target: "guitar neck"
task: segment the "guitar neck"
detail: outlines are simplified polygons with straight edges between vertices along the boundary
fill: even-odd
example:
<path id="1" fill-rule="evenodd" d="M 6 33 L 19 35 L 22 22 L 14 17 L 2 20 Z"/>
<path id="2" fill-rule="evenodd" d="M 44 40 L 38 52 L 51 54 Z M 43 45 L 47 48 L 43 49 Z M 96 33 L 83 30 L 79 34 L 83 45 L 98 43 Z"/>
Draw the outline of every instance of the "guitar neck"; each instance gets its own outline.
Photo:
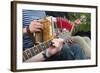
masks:
<path id="1" fill-rule="evenodd" d="M 40 44 L 35 46 L 31 48 L 29 48 L 24 51 L 23 52 L 23 61 L 25 61 L 34 56 L 41 52 L 47 48 L 49 48 L 49 47 L 51 44 L 51 40 L 41 43 Z"/>
<path id="2" fill-rule="evenodd" d="M 25 61 L 32 57 L 36 55 L 47 48 L 49 48 L 51 44 L 51 41 L 53 38 L 52 39 L 45 42 L 41 43 L 40 44 L 35 46 L 31 48 L 29 48 L 24 51 L 23 52 L 23 61 Z M 60 38 L 64 39 L 66 43 L 66 40 L 70 38 L 71 37 L 69 33 L 67 31 L 63 30 L 58 36 Z"/>

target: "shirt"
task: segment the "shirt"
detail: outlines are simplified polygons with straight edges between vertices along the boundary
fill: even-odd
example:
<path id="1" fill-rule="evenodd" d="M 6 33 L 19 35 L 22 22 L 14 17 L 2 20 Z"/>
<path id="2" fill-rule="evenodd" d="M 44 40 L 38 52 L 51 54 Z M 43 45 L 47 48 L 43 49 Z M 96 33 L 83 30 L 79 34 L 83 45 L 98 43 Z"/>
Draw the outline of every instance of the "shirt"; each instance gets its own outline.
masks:
<path id="1" fill-rule="evenodd" d="M 36 10 L 28 10 L 24 9 L 22 10 L 23 20 L 23 28 L 27 27 L 33 19 L 34 20 L 35 20 L 45 17 L 46 15 L 44 11 Z M 29 48 L 33 46 L 34 46 L 34 45 L 31 38 L 27 35 L 23 35 L 23 49 Z"/>

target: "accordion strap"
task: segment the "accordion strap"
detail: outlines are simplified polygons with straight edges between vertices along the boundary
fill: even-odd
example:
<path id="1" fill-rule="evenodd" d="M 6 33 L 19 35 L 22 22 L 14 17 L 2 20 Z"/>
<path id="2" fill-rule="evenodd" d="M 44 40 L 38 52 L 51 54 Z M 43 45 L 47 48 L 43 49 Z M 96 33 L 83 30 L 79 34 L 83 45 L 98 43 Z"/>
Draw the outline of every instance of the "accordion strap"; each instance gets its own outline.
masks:
<path id="1" fill-rule="evenodd" d="M 35 43 L 35 38 L 33 34 L 33 33 L 30 32 L 29 26 L 25 29 L 27 29 L 27 32 L 33 43 L 34 46 Z"/>

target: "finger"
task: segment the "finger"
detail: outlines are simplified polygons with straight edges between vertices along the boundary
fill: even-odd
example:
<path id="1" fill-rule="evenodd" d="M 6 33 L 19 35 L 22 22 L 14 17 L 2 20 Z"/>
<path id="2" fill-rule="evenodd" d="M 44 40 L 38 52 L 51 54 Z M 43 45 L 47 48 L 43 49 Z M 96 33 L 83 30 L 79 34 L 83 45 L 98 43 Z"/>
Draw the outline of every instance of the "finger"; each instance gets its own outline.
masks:
<path id="1" fill-rule="evenodd" d="M 73 43 L 74 43 L 73 39 L 70 39 L 70 42 Z"/>
<path id="2" fill-rule="evenodd" d="M 54 42 L 55 44 L 58 43 L 56 44 L 61 44 L 65 41 L 64 40 L 60 38 L 56 38 L 51 41 Z"/>
<path id="3" fill-rule="evenodd" d="M 42 24 L 38 22 L 37 23 L 36 21 L 35 26 L 39 26 L 43 27 L 43 24 Z"/>
<path id="4" fill-rule="evenodd" d="M 60 38 L 58 38 L 59 40 L 58 41 L 62 43 L 64 42 L 64 39 Z"/>
<path id="5" fill-rule="evenodd" d="M 55 48 L 49 47 L 48 50 L 51 55 L 53 55 L 57 53 L 59 51 Z"/>
<path id="6" fill-rule="evenodd" d="M 40 29 L 35 28 L 34 31 L 39 32 L 42 30 Z"/>
<path id="7" fill-rule="evenodd" d="M 39 22 L 37 22 L 36 25 L 39 26 L 44 27 L 42 26 L 44 25 Z"/>
<path id="8" fill-rule="evenodd" d="M 55 46 L 56 44 L 56 40 L 54 38 L 51 43 L 51 47 L 57 47 Z"/>
<path id="9" fill-rule="evenodd" d="M 60 42 L 53 42 L 55 43 L 51 45 L 54 47 L 59 48 L 61 44 Z"/>
<path id="10" fill-rule="evenodd" d="M 66 43 L 70 44 L 70 40 L 68 39 L 67 38 Z"/>
<path id="11" fill-rule="evenodd" d="M 55 42 L 56 40 L 57 39 L 53 39 L 52 42 Z"/>
<path id="12" fill-rule="evenodd" d="M 52 42 L 51 41 L 50 46 L 53 46 L 54 42 Z"/>
<path id="13" fill-rule="evenodd" d="M 71 44 L 73 44 L 73 40 L 70 39 L 68 43 Z"/>
<path id="14" fill-rule="evenodd" d="M 54 44 L 53 42 L 52 47 L 56 47 L 55 42 Z"/>
<path id="15" fill-rule="evenodd" d="M 33 24 L 35 26 L 39 26 L 43 27 L 43 24 L 42 24 L 36 20 L 34 20 L 30 23 Z"/>
<path id="16" fill-rule="evenodd" d="M 40 29 L 40 30 L 44 29 L 40 26 L 35 25 L 34 28 L 36 29 Z"/>
<path id="17" fill-rule="evenodd" d="M 37 28 L 42 28 L 42 26 L 36 25 L 34 26 Z"/>

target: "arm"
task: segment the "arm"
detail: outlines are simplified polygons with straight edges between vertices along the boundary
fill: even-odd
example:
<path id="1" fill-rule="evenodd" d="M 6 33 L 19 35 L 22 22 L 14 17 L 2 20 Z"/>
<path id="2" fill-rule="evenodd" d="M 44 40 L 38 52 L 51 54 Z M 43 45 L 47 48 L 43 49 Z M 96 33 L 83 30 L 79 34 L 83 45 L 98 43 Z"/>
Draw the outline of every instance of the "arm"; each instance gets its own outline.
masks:
<path id="1" fill-rule="evenodd" d="M 54 43 L 53 46 L 49 47 L 48 49 L 35 56 L 27 60 L 26 62 L 34 62 L 43 61 L 47 59 L 47 58 L 44 57 L 43 54 L 45 51 L 45 53 L 48 58 L 52 56 L 53 55 L 54 55 L 59 52 L 61 51 L 63 45 L 63 41 L 65 40 L 58 38 L 60 39 L 53 39 L 52 42 Z"/>
<path id="2" fill-rule="evenodd" d="M 27 28 L 23 28 L 22 32 L 23 30 L 23 34 L 27 34 Z"/>
<path id="3" fill-rule="evenodd" d="M 35 20 L 34 20 L 29 24 L 28 28 L 31 34 L 32 33 L 41 31 L 42 28 L 43 30 L 43 25 L 39 22 Z M 27 34 L 28 32 L 27 31 L 27 27 L 26 27 L 24 28 L 23 29 L 23 34 Z"/>

